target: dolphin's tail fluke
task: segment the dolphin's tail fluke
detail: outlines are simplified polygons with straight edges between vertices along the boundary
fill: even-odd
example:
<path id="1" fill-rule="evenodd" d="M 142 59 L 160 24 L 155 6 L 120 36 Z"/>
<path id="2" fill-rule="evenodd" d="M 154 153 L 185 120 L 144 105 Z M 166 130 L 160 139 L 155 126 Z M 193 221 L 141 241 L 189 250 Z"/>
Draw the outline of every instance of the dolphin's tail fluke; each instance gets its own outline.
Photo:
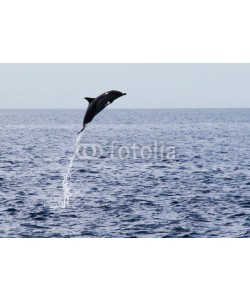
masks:
<path id="1" fill-rule="evenodd" d="M 77 135 L 78 135 L 86 128 L 86 124 L 84 124 L 82 129 L 79 131 Z"/>

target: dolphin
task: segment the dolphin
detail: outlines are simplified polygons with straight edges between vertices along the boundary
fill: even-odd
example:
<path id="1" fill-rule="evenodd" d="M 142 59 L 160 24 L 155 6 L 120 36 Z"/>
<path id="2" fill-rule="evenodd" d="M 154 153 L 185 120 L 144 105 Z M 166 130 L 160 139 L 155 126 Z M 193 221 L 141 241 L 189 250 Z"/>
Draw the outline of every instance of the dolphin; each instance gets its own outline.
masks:
<path id="1" fill-rule="evenodd" d="M 79 133 L 77 134 L 80 134 L 84 129 L 86 125 L 87 124 L 91 122 L 96 115 L 100 112 L 107 106 L 113 102 L 113 101 L 122 96 L 126 95 L 126 93 L 123 93 L 119 91 L 113 90 L 112 90 L 102 94 L 95 98 L 86 97 L 83 99 L 86 99 L 89 103 L 89 105 L 85 114 L 83 122 L 83 127 Z"/>

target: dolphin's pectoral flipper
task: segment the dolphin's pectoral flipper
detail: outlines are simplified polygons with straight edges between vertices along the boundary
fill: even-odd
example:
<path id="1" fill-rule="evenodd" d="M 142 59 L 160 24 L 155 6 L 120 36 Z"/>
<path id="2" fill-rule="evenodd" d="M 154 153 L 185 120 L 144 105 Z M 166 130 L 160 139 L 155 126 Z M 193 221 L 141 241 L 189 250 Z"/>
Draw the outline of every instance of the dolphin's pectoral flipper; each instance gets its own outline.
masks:
<path id="1" fill-rule="evenodd" d="M 86 99 L 89 103 L 89 104 L 95 100 L 95 98 L 86 97 L 83 99 Z"/>
<path id="2" fill-rule="evenodd" d="M 107 106 L 111 103 L 110 102 L 108 99 L 103 99 L 99 101 L 96 106 L 96 110 L 95 113 L 97 114 L 101 111 Z"/>

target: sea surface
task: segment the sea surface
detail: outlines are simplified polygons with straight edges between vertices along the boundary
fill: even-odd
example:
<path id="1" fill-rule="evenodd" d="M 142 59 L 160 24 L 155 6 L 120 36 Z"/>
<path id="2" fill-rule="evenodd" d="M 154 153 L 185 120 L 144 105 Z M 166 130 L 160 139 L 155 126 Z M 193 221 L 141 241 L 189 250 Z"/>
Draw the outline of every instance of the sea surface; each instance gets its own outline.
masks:
<path id="1" fill-rule="evenodd" d="M 99 114 L 87 127 L 84 131 L 77 149 L 75 145 L 78 131 L 81 129 L 84 110 L 0 110 L 0 237 L 119 237 L 188 238 L 223 237 L 250 237 L 250 109 L 177 109 L 155 110 L 120 110 L 108 108 Z M 69 199 L 65 199 L 66 187 L 69 188 Z M 75 156 L 71 169 L 68 163 Z M 68 171 L 67 183 L 63 182 Z"/>

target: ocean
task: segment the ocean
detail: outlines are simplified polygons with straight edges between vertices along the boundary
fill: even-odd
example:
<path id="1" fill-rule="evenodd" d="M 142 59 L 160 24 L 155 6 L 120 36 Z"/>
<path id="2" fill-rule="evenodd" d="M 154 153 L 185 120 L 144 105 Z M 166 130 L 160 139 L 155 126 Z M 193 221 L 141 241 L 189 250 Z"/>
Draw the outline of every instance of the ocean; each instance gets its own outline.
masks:
<path id="1" fill-rule="evenodd" d="M 76 144 L 77 134 L 82 127 L 85 110 L 58 110 L 0 110 L 0 232 L 0 237 L 20 237 L 35 238 L 44 237 L 121 238 L 125 237 L 158 238 L 250 237 L 250 109 L 130 109 L 125 110 L 107 109 L 99 114 L 87 127 Z"/>

